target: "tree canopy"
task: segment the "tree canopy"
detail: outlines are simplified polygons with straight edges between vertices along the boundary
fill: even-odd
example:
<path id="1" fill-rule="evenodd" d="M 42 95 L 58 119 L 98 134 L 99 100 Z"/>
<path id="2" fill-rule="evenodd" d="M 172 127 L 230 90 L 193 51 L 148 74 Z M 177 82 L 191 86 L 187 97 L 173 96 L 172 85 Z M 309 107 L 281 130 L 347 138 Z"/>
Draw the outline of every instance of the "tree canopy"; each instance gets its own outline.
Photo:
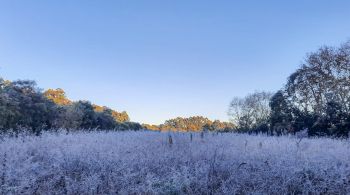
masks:
<path id="1" fill-rule="evenodd" d="M 267 132 L 273 134 L 294 133 L 301 130 L 307 129 L 309 135 L 318 135 L 337 136 L 344 137 L 349 135 L 350 129 L 350 41 L 349 41 L 337 47 L 324 46 L 316 51 L 309 54 L 298 69 L 288 77 L 287 84 L 273 95 L 266 93 L 257 93 L 251 94 L 243 98 L 234 98 L 230 105 L 230 110 L 229 114 L 238 128 L 244 132 Z"/>
<path id="2" fill-rule="evenodd" d="M 213 131 L 233 131 L 235 130 L 235 126 L 231 123 L 226 122 L 222 122 L 218 120 L 212 121 L 205 117 L 201 116 L 192 116 L 194 117 L 185 118 L 179 117 L 172 119 L 167 120 L 162 124 L 158 126 L 145 124 L 143 125 L 145 129 L 155 130 L 168 131 L 181 131 L 185 132 L 192 131 L 196 132 L 204 130 Z"/>
<path id="3" fill-rule="evenodd" d="M 22 80 L 10 82 L 0 79 L 0 131 L 17 130 L 25 130 L 32 133 L 39 134 L 42 130 L 59 129 L 61 128 L 71 130 L 85 129 L 124 130 L 130 129 L 137 130 L 143 127 L 137 123 L 128 122 L 130 121 L 128 114 L 125 111 L 120 113 L 107 107 L 102 107 L 92 104 L 88 101 L 72 101 L 67 98 L 63 89 L 50 89 L 44 92 L 39 89 L 34 81 Z"/>

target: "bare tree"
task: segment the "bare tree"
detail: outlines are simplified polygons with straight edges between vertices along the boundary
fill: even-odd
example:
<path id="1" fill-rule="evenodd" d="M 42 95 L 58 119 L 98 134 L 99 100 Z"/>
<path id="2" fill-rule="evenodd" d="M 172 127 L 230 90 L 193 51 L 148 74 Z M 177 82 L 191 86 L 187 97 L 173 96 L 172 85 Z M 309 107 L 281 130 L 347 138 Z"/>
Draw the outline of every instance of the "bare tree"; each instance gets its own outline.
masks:
<path id="1" fill-rule="evenodd" d="M 269 102 L 271 97 L 272 97 L 272 93 L 268 92 L 257 92 L 250 94 L 243 98 L 236 97 L 231 101 L 228 114 L 231 118 L 231 120 L 239 129 L 244 130 L 248 130 L 253 129 L 257 127 L 262 124 L 266 124 L 269 120 L 270 112 Z"/>

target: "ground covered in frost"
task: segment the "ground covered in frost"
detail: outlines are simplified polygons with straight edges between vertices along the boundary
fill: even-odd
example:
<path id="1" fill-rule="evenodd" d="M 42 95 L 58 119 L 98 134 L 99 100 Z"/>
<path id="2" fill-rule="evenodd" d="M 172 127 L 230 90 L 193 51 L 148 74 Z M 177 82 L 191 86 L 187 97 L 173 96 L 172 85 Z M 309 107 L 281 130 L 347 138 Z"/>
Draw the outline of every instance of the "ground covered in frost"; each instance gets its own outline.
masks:
<path id="1" fill-rule="evenodd" d="M 117 194 L 243 194 L 248 193 L 291 194 L 309 193 L 346 194 L 350 193 L 350 140 L 335 140 L 326 138 L 312 139 L 302 139 L 289 136 L 283 137 L 254 136 L 238 134 L 207 134 L 203 137 L 199 134 L 179 133 L 146 132 L 98 132 L 66 134 L 62 133 L 47 133 L 39 137 L 31 136 L 20 136 L 16 138 L 4 137 L 0 138 L 0 194 Z"/>

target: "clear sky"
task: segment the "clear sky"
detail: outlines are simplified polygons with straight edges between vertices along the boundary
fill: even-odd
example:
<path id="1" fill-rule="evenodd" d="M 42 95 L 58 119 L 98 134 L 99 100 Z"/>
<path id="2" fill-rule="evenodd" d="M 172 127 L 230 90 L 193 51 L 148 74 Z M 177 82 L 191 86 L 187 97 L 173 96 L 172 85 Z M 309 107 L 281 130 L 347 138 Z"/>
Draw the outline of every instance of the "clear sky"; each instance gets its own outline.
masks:
<path id="1" fill-rule="evenodd" d="M 71 100 L 84 99 L 119 110 L 126 110 L 134 121 L 158 124 L 167 119 L 179 116 L 203 115 L 212 119 L 228 120 L 226 113 L 231 99 L 235 96 L 243 96 L 256 90 L 274 91 L 282 87 L 288 75 L 297 68 L 307 52 L 313 51 L 323 45 L 336 45 L 350 38 L 350 1 L 328 0 L 253 1 L 249 0 L 240 1 L 172 0 L 143 0 L 104 1 L 90 0 L 62 0 L 58 1 L 44 0 L 0 0 L 0 76 L 10 80 L 23 79 L 35 79 L 41 88 L 63 88 Z"/>

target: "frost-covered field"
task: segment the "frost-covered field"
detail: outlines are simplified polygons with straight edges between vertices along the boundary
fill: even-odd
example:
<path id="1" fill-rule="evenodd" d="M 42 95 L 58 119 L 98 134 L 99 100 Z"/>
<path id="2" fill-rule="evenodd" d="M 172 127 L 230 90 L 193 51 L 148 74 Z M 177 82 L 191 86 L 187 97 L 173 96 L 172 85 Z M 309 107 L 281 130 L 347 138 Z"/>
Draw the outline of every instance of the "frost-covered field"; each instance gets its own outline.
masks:
<path id="1" fill-rule="evenodd" d="M 0 194 L 53 194 L 193 194 L 243 194 L 247 193 L 292 194 L 308 193 L 345 194 L 350 194 L 350 140 L 314 139 L 305 139 L 301 140 L 291 137 L 272 137 L 229 134 L 206 134 L 203 139 L 199 134 L 193 134 L 192 142 L 190 134 L 176 133 L 171 134 L 173 143 L 169 145 L 169 134 L 154 132 L 92 132 L 94 133 L 56 134 L 45 134 L 40 137 L 3 138 L 0 142 Z"/>

